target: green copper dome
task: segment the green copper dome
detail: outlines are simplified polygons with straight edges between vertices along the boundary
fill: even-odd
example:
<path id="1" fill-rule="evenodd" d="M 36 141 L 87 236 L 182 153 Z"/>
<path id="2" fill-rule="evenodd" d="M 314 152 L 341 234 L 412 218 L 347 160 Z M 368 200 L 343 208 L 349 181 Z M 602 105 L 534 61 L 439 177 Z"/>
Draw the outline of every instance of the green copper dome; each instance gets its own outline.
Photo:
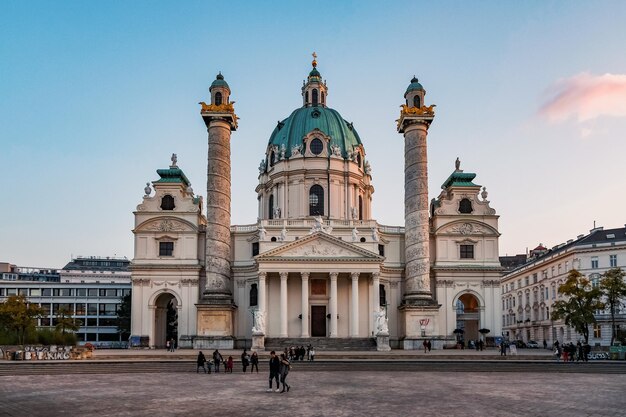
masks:
<path id="1" fill-rule="evenodd" d="M 292 146 L 303 145 L 302 138 L 315 129 L 319 129 L 323 133 L 331 138 L 330 145 L 338 145 L 344 158 L 348 158 L 348 153 L 361 144 L 359 136 L 352 124 L 343 119 L 339 113 L 334 109 L 318 106 L 320 107 L 304 107 L 297 109 L 287 118 L 280 122 L 274 130 L 269 141 L 269 146 L 276 145 L 280 149 L 284 144 L 286 148 L 286 156 L 288 159 L 291 155 Z"/>
<path id="2" fill-rule="evenodd" d="M 417 90 L 425 91 L 422 85 L 419 83 L 417 78 L 415 77 L 412 78 L 411 83 L 407 88 L 405 95 L 406 96 L 409 92 Z"/>
<path id="3" fill-rule="evenodd" d="M 216 76 L 216 80 L 210 85 L 209 91 L 216 87 L 224 87 L 228 89 L 230 91 L 229 85 L 227 83 L 224 79 L 223 74 L 222 76 L 221 72 Z"/>

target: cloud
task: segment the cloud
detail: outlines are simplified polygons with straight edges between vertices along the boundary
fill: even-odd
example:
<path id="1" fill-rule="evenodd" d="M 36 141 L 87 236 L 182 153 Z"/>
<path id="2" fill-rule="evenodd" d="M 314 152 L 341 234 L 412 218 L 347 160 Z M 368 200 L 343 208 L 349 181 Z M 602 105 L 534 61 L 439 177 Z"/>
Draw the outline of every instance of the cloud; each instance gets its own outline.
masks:
<path id="1" fill-rule="evenodd" d="M 573 118 L 580 122 L 588 121 L 603 116 L 626 117 L 626 74 L 615 74 L 593 75 L 586 73 L 581 74 L 565 79 L 557 81 L 548 91 L 548 99 L 539 110 L 538 114 L 552 122 L 561 122 Z M 587 131 L 585 136 L 589 135 L 592 131 Z"/>

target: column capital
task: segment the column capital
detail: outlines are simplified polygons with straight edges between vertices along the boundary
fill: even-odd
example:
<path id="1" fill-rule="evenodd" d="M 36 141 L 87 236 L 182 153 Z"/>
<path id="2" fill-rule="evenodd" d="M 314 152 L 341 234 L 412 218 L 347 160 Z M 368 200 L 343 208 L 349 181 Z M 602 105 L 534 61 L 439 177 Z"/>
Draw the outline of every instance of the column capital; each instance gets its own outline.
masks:
<path id="1" fill-rule="evenodd" d="M 301 277 L 303 281 L 308 280 L 310 275 L 310 273 L 308 272 L 301 272 Z"/>
<path id="2" fill-rule="evenodd" d="M 338 277 L 338 272 L 330 272 L 329 275 L 331 279 L 331 281 L 336 281 Z"/>
<path id="3" fill-rule="evenodd" d="M 374 280 L 378 280 L 380 277 L 380 272 L 372 272 L 372 277 Z"/>
<path id="4" fill-rule="evenodd" d="M 265 280 L 267 275 L 267 272 L 260 272 L 259 271 L 258 276 L 260 280 Z"/>
<path id="5" fill-rule="evenodd" d="M 280 275 L 280 279 L 283 280 L 287 280 L 288 276 L 288 272 L 280 272 L 279 275 Z"/>
<path id="6" fill-rule="evenodd" d="M 358 272 L 351 272 L 351 279 L 354 281 L 358 280 L 359 278 L 360 273 Z"/>

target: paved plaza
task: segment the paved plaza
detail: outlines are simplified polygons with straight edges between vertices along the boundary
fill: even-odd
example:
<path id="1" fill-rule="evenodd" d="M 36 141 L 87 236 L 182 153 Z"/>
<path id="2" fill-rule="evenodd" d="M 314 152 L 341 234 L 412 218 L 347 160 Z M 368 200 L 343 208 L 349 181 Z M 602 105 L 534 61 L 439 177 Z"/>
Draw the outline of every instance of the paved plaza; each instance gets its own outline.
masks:
<path id="1" fill-rule="evenodd" d="M 409 372 L 326 371 L 318 372 L 298 372 L 297 367 L 287 378 L 293 389 L 287 393 L 267 393 L 267 374 L 222 374 L 170 373 L 148 374 L 9 376 L 0 377 L 0 416 L 49 416 L 72 415 L 124 416 L 305 416 L 409 416 L 413 415 L 444 416 L 607 416 L 623 415 L 626 404 L 626 375 L 536 373 Z"/>

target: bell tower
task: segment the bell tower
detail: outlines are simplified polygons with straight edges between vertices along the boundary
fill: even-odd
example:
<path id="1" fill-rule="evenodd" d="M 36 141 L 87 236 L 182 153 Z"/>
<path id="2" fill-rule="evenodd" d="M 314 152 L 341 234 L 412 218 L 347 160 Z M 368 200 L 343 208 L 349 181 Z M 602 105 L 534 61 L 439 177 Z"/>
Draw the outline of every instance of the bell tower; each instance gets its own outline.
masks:
<path id="1" fill-rule="evenodd" d="M 231 89 L 220 72 L 210 87 L 211 104 L 202 103 L 201 114 L 208 131 L 208 155 L 206 212 L 207 218 L 206 237 L 205 277 L 201 296 L 198 304 L 197 337 L 194 343 L 194 348 L 233 348 L 233 311 L 236 307 L 233 302 L 231 275 L 231 239 L 230 232 L 231 212 L 231 153 L 230 146 L 231 132 L 237 129 L 237 119 L 230 97 Z"/>
<path id="2" fill-rule="evenodd" d="M 405 287 L 401 309 L 404 313 L 404 349 L 411 349 L 420 344 L 419 338 L 432 336 L 437 330 L 437 313 L 439 307 L 434 300 L 431 289 L 429 238 L 429 219 L 427 137 L 429 127 L 434 118 L 434 106 L 424 106 L 425 90 L 414 76 L 404 95 L 405 103 L 401 107 L 400 117 L 397 121 L 397 130 L 404 135 L 405 143 Z"/>
<path id="3" fill-rule="evenodd" d="M 306 82 L 304 82 L 302 89 L 303 103 L 303 107 L 326 107 L 327 93 L 327 87 L 326 83 L 322 81 L 321 75 L 317 68 L 317 55 L 314 51 L 313 54 L 312 69 L 309 74 Z"/>

